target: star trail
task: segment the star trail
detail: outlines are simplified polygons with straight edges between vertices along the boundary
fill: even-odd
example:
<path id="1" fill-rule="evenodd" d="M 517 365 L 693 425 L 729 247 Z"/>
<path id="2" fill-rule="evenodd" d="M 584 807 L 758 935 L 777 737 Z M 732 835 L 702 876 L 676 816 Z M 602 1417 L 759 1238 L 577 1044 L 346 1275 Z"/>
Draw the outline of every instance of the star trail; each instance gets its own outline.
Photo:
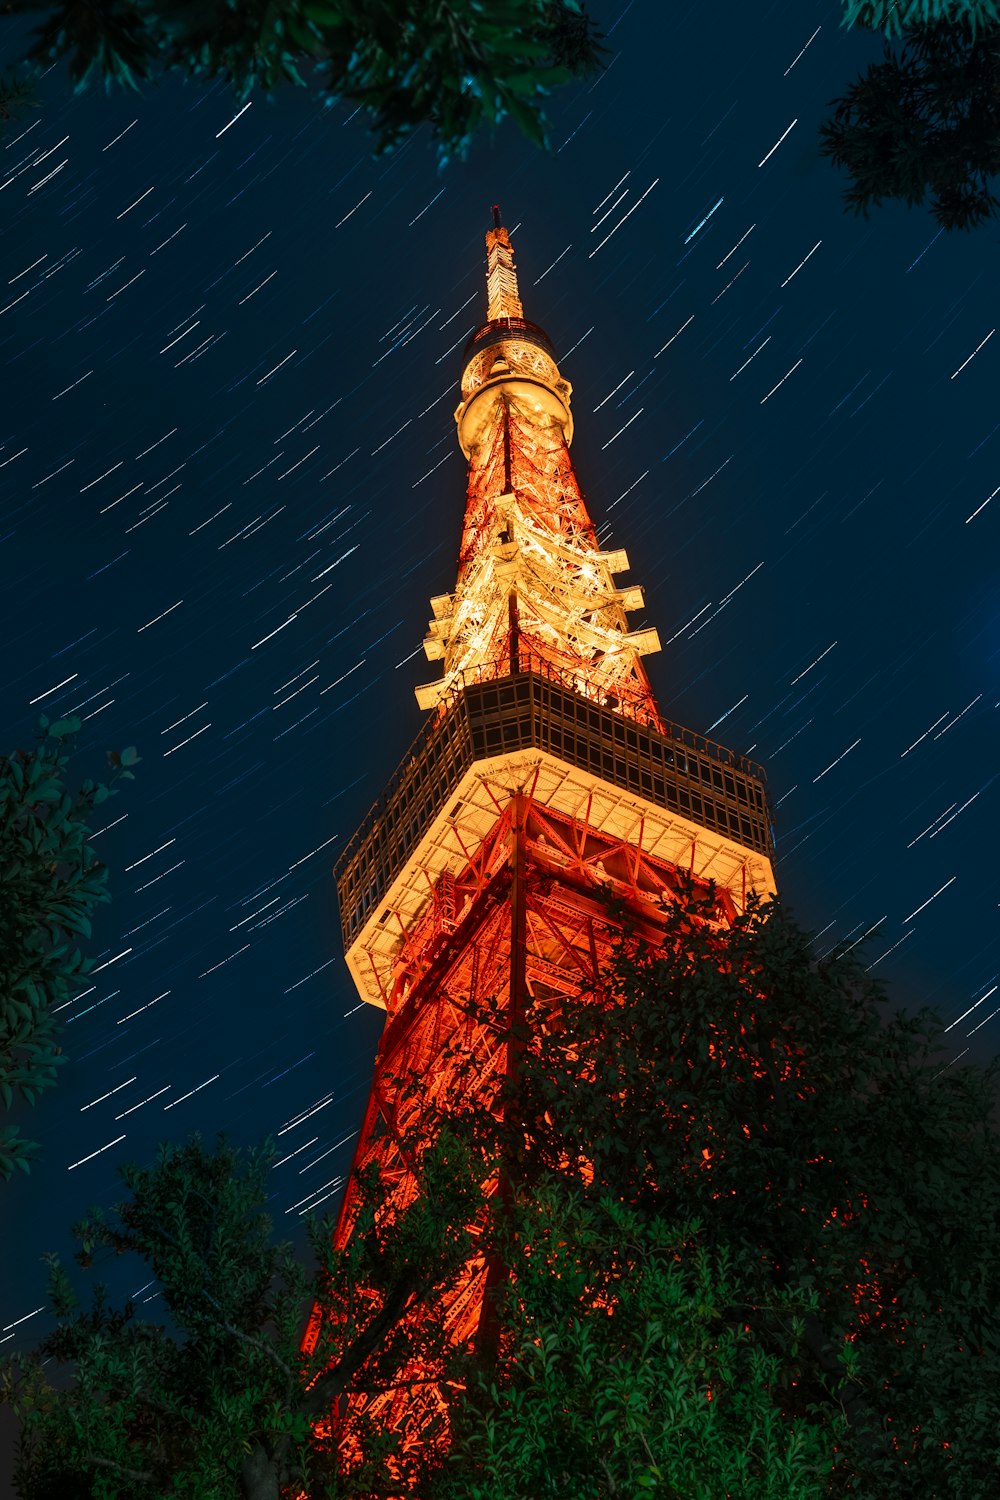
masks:
<path id="1" fill-rule="evenodd" d="M 732 9 L 723 30 L 696 7 L 670 20 L 655 0 L 594 7 L 614 51 L 604 74 L 553 99 L 553 154 L 540 153 L 507 127 L 440 172 L 427 131 L 376 161 L 362 117 L 295 89 L 238 108 L 226 87 L 167 79 L 136 94 L 72 93 L 58 69 L 43 78 L 38 106 L 0 137 L 0 507 L 4 562 L 3 749 L 31 745 L 39 712 L 83 719 L 72 763 L 80 778 L 102 774 L 105 750 L 137 745 L 136 779 L 103 808 L 95 833 L 114 899 L 95 918 L 94 971 L 65 1011 L 67 1067 L 20 1127 L 43 1144 L 32 1173 L 5 1188 L 6 1211 L 21 1230 L 2 1239 L 0 1347 L 35 1341 L 45 1301 L 44 1250 L 69 1248 L 69 1227 L 91 1205 L 117 1201 L 117 1168 L 191 1132 L 279 1142 L 270 1208 L 283 1227 L 333 1206 L 349 1168 L 382 1016 L 357 1003 L 344 963 L 330 866 L 416 732 L 428 598 L 452 588 L 464 496 L 453 418 L 464 341 L 485 315 L 481 246 L 493 201 L 511 223 L 527 316 L 547 329 L 574 392 L 576 469 L 604 546 L 627 548 L 665 650 L 647 663 L 664 714 L 764 764 L 775 818 L 778 884 L 797 916 L 830 946 L 857 944 L 900 1007 L 938 1006 L 956 1059 L 995 1054 L 1000 932 L 996 862 L 1000 607 L 997 602 L 1000 345 L 993 341 L 996 229 L 937 236 L 927 212 L 886 206 L 866 221 L 843 214 L 840 180 L 815 147 L 827 105 L 881 49 L 875 39 L 844 34 L 835 2 Z"/>

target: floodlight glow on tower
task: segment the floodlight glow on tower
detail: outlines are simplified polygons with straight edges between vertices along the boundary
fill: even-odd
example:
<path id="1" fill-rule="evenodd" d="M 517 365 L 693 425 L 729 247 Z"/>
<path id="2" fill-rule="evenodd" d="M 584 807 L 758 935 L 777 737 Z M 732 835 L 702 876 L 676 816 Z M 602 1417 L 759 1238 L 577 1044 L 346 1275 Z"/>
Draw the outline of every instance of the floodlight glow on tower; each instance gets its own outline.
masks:
<path id="1" fill-rule="evenodd" d="M 662 719 L 643 662 L 661 647 L 655 627 L 628 622 L 645 608 L 641 585 L 617 581 L 631 569 L 625 550 L 602 550 L 573 468 L 571 395 L 546 332 L 524 317 L 510 237 L 495 207 L 486 240 L 487 319 L 468 341 L 455 421 L 469 470 L 455 590 L 434 598 L 424 652 L 442 674 L 415 691 L 427 717 L 416 740 L 335 866 L 347 964 L 361 999 L 387 1012 L 354 1166 L 377 1164 L 389 1189 L 383 1213 L 389 1222 L 413 1201 L 416 1185 L 408 1143 L 427 1142 L 450 1107 L 473 1095 L 488 1109 L 515 1063 L 505 1037 L 527 1008 L 556 1016 L 564 995 L 602 994 L 613 944 L 625 926 L 654 948 L 662 944 L 665 912 L 686 879 L 715 892 L 715 917 L 722 927 L 745 907 L 749 893 L 773 894 L 772 838 L 762 770 L 710 740 Z M 344 1422 L 359 1410 L 404 1434 L 404 1444 L 436 1441 L 447 1429 L 447 1392 L 409 1370 L 394 1389 L 350 1397 Z M 482 1343 L 497 1268 L 474 1254 L 443 1298 L 450 1342 L 471 1349 Z M 356 1226 L 359 1193 L 349 1183 L 335 1237 L 346 1245 Z M 315 1342 L 319 1308 L 306 1343 Z"/>

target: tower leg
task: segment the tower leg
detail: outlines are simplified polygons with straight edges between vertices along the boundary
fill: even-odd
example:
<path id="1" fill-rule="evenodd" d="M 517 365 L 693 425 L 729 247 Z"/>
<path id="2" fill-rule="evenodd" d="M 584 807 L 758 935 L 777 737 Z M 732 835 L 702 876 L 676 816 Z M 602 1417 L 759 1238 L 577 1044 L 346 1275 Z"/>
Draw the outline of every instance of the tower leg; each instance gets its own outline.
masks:
<path id="1" fill-rule="evenodd" d="M 527 996 L 527 814 L 531 799 L 522 792 L 512 798 L 509 840 L 510 852 L 510 979 L 508 992 L 505 1078 L 509 1089 L 516 1079 L 522 1042 L 520 1034 L 524 1020 Z M 475 1345 L 476 1361 L 482 1367 L 488 1367 L 495 1360 L 500 1331 L 498 1297 L 509 1276 L 509 1269 L 495 1248 L 488 1256 L 481 1314 Z M 497 1192 L 502 1202 L 509 1202 L 511 1191 L 509 1170 L 501 1163 Z"/>

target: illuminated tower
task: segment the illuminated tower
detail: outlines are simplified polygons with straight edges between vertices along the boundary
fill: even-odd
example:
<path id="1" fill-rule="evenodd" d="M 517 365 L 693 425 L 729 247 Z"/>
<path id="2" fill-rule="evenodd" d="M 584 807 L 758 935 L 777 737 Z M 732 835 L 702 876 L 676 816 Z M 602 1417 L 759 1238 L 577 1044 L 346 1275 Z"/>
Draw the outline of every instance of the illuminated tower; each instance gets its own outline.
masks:
<path id="1" fill-rule="evenodd" d="M 634 932 L 656 945 L 680 875 L 715 884 L 720 924 L 744 908 L 748 892 L 773 893 L 771 833 L 762 773 L 738 756 L 661 718 L 642 660 L 660 647 L 655 628 L 629 629 L 628 614 L 643 610 L 642 588 L 614 581 L 630 567 L 624 550 L 601 550 L 571 463 L 570 391 L 545 332 L 523 316 L 510 240 L 497 211 L 487 237 L 487 319 L 468 342 L 456 419 L 459 443 L 468 460 L 467 494 L 455 592 L 434 598 L 425 652 L 444 674 L 416 691 L 427 720 L 383 793 L 341 856 L 335 870 L 348 967 L 362 999 L 385 1010 L 386 1020 L 354 1164 L 378 1163 L 392 1188 L 386 1214 L 404 1209 L 415 1191 L 405 1143 L 428 1138 L 433 1118 L 460 1088 L 450 1047 L 474 1059 L 476 1087 L 488 1103 L 510 1064 L 503 1034 L 529 1000 L 558 1008 L 562 995 L 597 992 L 619 924 L 610 916 L 606 895 L 616 895 Z M 415 1442 L 433 1439 L 445 1407 L 438 1387 L 426 1385 L 366 1397 L 373 1417 Z M 480 1258 L 452 1288 L 446 1301 L 449 1332 L 456 1344 L 475 1344 L 491 1269 Z M 339 1244 L 350 1239 L 358 1203 L 349 1185 L 336 1232 Z"/>

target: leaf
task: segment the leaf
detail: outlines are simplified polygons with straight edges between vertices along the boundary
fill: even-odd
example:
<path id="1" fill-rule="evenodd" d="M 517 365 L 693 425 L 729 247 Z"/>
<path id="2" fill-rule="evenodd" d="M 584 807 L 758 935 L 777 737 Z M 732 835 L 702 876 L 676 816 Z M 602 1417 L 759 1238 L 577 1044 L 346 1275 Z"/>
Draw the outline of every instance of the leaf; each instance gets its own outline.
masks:
<path id="1" fill-rule="evenodd" d="M 81 727 L 81 720 L 75 716 L 71 716 L 58 720 L 50 726 L 49 734 L 54 738 L 62 739 L 78 732 Z"/>
<path id="2" fill-rule="evenodd" d="M 542 116 L 538 110 L 526 105 L 512 95 L 504 95 L 504 106 L 522 133 L 537 146 L 545 146 L 545 130 Z"/>

